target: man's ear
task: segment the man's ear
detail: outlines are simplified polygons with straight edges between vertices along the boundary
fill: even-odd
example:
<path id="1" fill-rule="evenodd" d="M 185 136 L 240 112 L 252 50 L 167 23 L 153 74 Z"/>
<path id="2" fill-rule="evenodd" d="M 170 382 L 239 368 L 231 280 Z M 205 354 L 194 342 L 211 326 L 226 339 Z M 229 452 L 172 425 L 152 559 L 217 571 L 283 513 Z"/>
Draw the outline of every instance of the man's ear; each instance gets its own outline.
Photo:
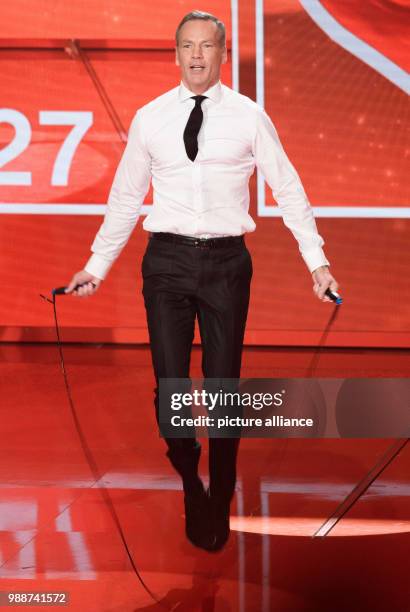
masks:
<path id="1" fill-rule="evenodd" d="M 228 55 L 226 46 L 225 45 L 222 58 L 222 62 L 223 64 L 227 63 L 228 59 Z"/>
<path id="2" fill-rule="evenodd" d="M 180 66 L 180 64 L 178 56 L 178 49 L 176 46 L 175 51 L 175 62 L 177 66 Z"/>

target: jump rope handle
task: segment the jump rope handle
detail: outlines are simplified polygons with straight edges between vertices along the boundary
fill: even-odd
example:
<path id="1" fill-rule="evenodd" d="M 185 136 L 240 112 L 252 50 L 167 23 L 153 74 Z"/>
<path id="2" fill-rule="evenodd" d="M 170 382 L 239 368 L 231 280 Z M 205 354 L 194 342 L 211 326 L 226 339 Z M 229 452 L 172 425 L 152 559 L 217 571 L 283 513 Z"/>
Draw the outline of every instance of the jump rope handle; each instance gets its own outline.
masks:
<path id="1" fill-rule="evenodd" d="M 52 295 L 66 295 L 66 291 L 67 287 L 63 286 L 63 287 L 54 288 L 52 291 Z M 74 290 L 76 290 L 84 285 L 88 284 L 88 281 L 87 283 L 79 284 L 74 287 Z M 91 284 L 95 287 L 96 287 L 95 283 L 91 282 Z"/>
<path id="2" fill-rule="evenodd" d="M 328 288 L 325 292 L 326 297 L 327 296 L 338 305 L 342 304 L 343 303 L 343 299 L 341 297 L 337 292 L 333 291 Z"/>

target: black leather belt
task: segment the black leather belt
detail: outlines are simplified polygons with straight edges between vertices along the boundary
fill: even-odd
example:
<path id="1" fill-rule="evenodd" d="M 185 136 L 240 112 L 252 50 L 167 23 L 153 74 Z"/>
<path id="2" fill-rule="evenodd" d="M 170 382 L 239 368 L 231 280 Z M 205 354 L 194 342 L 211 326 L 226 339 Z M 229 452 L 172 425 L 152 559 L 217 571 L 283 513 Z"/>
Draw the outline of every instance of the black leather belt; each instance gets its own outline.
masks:
<path id="1" fill-rule="evenodd" d="M 231 245 L 244 243 L 244 239 L 243 235 L 239 236 L 220 237 L 207 239 L 199 238 L 195 238 L 183 235 L 161 232 L 154 232 L 150 234 L 150 239 L 160 240 L 176 244 L 179 244 L 187 246 L 211 248 L 233 246 Z"/>

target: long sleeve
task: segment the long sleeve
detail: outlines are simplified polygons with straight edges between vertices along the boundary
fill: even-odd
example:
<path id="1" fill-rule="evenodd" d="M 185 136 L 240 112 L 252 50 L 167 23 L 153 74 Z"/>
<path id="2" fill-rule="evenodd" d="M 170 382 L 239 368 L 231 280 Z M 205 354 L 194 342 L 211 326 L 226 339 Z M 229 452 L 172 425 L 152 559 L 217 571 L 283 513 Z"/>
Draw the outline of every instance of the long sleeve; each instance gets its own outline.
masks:
<path id="1" fill-rule="evenodd" d="M 142 204 L 150 185 L 151 173 L 151 159 L 146 147 L 140 113 L 138 111 L 133 119 L 129 130 L 128 141 L 117 169 L 107 203 L 107 208 L 103 222 L 91 246 L 92 255 L 83 269 L 100 279 L 104 279 L 116 259 L 127 242 L 138 220 Z"/>
<path id="2" fill-rule="evenodd" d="M 253 153 L 257 167 L 260 169 L 272 191 L 273 196 L 282 212 L 284 224 L 289 228 L 298 243 L 300 252 L 307 266 L 311 272 L 320 266 L 329 264 L 322 249 L 324 241 L 318 233 L 316 224 L 312 210 L 300 179 L 294 167 L 288 158 L 283 148 L 274 125 L 264 110 L 260 109 L 258 113 L 255 137 L 253 145 Z"/>

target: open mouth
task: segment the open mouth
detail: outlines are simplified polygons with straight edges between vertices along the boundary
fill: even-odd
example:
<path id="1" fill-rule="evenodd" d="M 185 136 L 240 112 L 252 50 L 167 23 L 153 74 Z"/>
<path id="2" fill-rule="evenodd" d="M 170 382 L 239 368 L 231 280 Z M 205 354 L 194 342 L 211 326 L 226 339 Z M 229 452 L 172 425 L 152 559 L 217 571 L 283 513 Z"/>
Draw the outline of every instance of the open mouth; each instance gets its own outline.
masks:
<path id="1" fill-rule="evenodd" d="M 205 68 L 204 66 L 200 65 L 191 65 L 190 68 L 191 71 L 196 72 L 200 72 L 204 70 Z"/>

